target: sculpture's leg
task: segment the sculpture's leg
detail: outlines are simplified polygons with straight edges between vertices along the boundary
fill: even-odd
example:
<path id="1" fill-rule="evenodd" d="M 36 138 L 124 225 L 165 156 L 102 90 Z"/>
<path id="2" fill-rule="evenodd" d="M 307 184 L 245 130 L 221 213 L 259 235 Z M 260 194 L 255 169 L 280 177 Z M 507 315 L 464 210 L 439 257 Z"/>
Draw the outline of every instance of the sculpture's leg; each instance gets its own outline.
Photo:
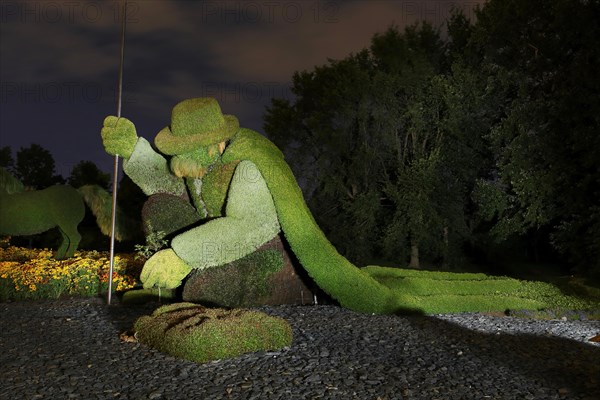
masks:
<path id="1" fill-rule="evenodd" d="M 55 259 L 60 260 L 66 258 L 65 255 L 69 246 L 69 242 L 70 242 L 69 238 L 62 229 L 59 228 L 60 234 L 61 232 L 62 239 L 61 243 L 55 255 Z"/>
<path id="2" fill-rule="evenodd" d="M 62 242 L 56 254 L 55 259 L 63 259 L 73 257 L 75 251 L 81 239 L 81 236 L 78 231 L 76 225 L 74 226 L 59 226 L 59 229 L 63 238 Z"/>

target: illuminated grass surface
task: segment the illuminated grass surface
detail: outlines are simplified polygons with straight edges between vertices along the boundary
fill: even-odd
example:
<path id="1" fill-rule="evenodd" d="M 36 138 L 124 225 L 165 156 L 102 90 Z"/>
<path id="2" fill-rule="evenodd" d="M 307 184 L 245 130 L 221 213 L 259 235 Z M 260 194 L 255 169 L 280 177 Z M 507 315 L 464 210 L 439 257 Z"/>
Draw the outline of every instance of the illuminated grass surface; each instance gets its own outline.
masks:
<path id="1" fill-rule="evenodd" d="M 362 269 L 373 278 L 393 291 L 400 309 L 417 311 L 429 314 L 440 313 L 521 310 L 540 310 L 552 308 L 579 310 L 596 309 L 600 308 L 600 296 L 580 296 L 573 294 L 567 294 L 556 286 L 545 282 L 519 280 L 514 278 L 493 276 L 477 273 L 459 273 L 413 270 L 370 266 Z"/>
<path id="2" fill-rule="evenodd" d="M 176 303 L 158 308 L 151 316 L 143 316 L 137 320 L 134 327 L 137 339 L 141 342 L 175 357 L 182 358 L 201 363 L 213 360 L 237 357 L 245 353 L 263 350 L 276 350 L 291 345 L 293 337 L 290 325 L 282 318 L 274 317 L 258 311 L 239 309 L 208 308 L 192 303 Z"/>
<path id="3" fill-rule="evenodd" d="M 71 259 L 57 260 L 52 257 L 52 251 L 48 249 L 29 249 L 11 246 L 6 248 L 0 248 L 0 301 L 35 299 L 55 299 L 65 295 L 80 296 L 95 296 L 106 292 L 108 288 L 109 264 L 109 256 L 107 252 L 87 251 L 77 251 Z M 134 260 L 132 255 L 121 255 L 115 255 L 113 275 L 113 288 L 117 291 L 123 291 L 133 288 L 137 283 L 141 262 Z"/>

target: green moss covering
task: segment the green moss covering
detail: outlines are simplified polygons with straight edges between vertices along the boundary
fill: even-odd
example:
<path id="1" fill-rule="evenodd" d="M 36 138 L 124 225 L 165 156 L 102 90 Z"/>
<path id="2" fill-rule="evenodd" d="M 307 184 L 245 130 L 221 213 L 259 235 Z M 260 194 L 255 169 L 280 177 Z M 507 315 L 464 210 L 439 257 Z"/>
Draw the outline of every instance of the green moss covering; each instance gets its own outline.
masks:
<path id="1" fill-rule="evenodd" d="M 185 100 L 177 104 L 172 111 L 171 126 L 165 128 L 158 133 L 155 139 L 155 145 L 162 153 L 170 155 L 182 154 L 203 147 L 225 141 L 233 136 L 239 130 L 239 122 L 235 116 L 223 115 L 217 101 L 212 98 L 196 98 Z"/>
<path id="2" fill-rule="evenodd" d="M 236 161 L 228 164 L 217 163 L 214 167 L 203 179 L 202 199 L 203 199 L 209 217 L 219 217 L 224 215 L 225 203 L 229 188 L 233 175 L 238 164 Z"/>
<path id="3" fill-rule="evenodd" d="M 172 249 L 165 249 L 157 252 L 145 263 L 142 271 L 140 277 L 145 289 L 150 289 L 154 287 L 170 289 L 174 289 L 180 286 L 184 278 L 188 275 L 192 268 L 174 253 Z"/>
<path id="4" fill-rule="evenodd" d="M 72 257 L 81 239 L 77 226 L 84 217 L 85 209 L 82 197 L 74 188 L 64 185 L 56 185 L 43 190 L 35 191 L 28 191 L 11 194 L 0 192 L 0 235 L 29 235 L 41 233 L 56 227 L 60 230 L 63 240 L 56 253 L 56 258 L 59 259 Z"/>
<path id="5" fill-rule="evenodd" d="M 152 315 L 139 318 L 134 326 L 138 340 L 143 343 L 175 357 L 203 363 L 208 361 L 236 357 L 249 352 L 275 350 L 291 345 L 293 337 L 289 324 L 283 319 L 270 316 L 262 312 L 238 309 L 231 310 L 206 308 L 192 303 L 177 303 L 159 308 Z"/>
<path id="6" fill-rule="evenodd" d="M 198 178 L 202 178 L 213 164 L 219 160 L 220 156 L 218 149 L 218 145 L 210 145 L 212 146 L 200 147 L 192 151 L 182 154 L 173 156 L 170 162 L 172 171 L 178 176 Z"/>
<path id="7" fill-rule="evenodd" d="M 105 118 L 101 132 L 101 134 L 106 152 L 113 155 L 118 155 L 126 159 L 130 157 L 136 144 L 138 138 L 134 124 L 126 118 L 119 118 L 115 116 L 109 116 Z"/>
<path id="8" fill-rule="evenodd" d="M 327 239 L 315 221 L 305 202 L 291 170 L 284 160 L 281 152 L 275 145 L 259 134 L 248 129 L 242 129 L 230 144 L 223 155 L 223 162 L 231 162 L 237 160 L 250 160 L 256 165 L 264 178 L 272 195 L 283 232 L 294 253 L 313 280 L 329 295 L 339 301 L 342 306 L 357 311 L 377 313 L 392 313 L 398 309 L 392 291 L 352 264 L 342 256 L 337 251 Z"/>
<path id="9" fill-rule="evenodd" d="M 256 167 L 250 161 L 244 161 L 238 165 L 232 178 L 235 183 L 231 185 L 226 206 L 226 217 L 215 219 L 181 234 L 172 239 L 171 246 L 176 254 L 192 267 L 201 269 L 210 267 L 223 265 L 241 258 L 253 252 L 280 232 L 280 228 L 272 198 L 270 192 Z"/>
<path id="10" fill-rule="evenodd" d="M 555 286 L 544 282 L 525 281 L 507 277 L 490 276 L 483 274 L 424 271 L 373 266 L 369 266 L 362 269 L 378 281 L 391 289 L 406 309 L 412 309 L 427 313 L 438 313 L 478 311 L 534 310 L 556 307 L 575 309 L 589 309 L 600 307 L 600 302 L 565 294 Z"/>
<path id="11" fill-rule="evenodd" d="M 423 312 L 488 311 L 512 308 L 539 309 L 558 302 L 574 304 L 572 299 L 562 296 L 549 286 L 540 284 L 474 274 L 460 274 L 411 272 L 381 267 L 357 268 L 337 252 L 316 223 L 303 198 L 302 193 L 280 150 L 266 138 L 249 129 L 238 129 L 235 117 L 223 116 L 215 99 L 191 99 L 178 104 L 173 111 L 171 127 L 159 132 L 155 142 L 160 150 L 171 155 L 183 154 L 210 145 L 206 152 L 200 149 L 196 164 L 213 162 L 225 139 L 231 139 L 220 159 L 213 164 L 214 170 L 204 175 L 203 165 L 193 178 L 187 178 L 187 191 L 198 211 L 207 212 L 201 216 L 221 216 L 226 195 L 225 217 L 216 218 L 176 236 L 170 244 L 175 254 L 191 267 L 201 269 L 224 265 L 248 255 L 277 234 L 281 228 L 294 254 L 313 280 L 328 294 L 345 307 L 356 311 L 374 313 L 392 313 L 410 310 Z M 148 143 L 140 138 L 131 157 L 124 166 L 126 172 L 148 195 L 163 192 L 177 196 L 186 194 L 186 184 L 169 173 L 165 159 L 153 151 Z M 154 269 L 158 275 L 144 285 L 170 285 L 182 278 L 160 273 L 160 262 L 149 259 L 151 267 L 144 271 L 148 277 Z M 237 165 L 233 175 L 220 163 Z M 163 260 L 167 267 L 174 261 Z M 186 165 L 184 169 L 196 168 Z"/>
<path id="12" fill-rule="evenodd" d="M 137 141 L 135 148 L 129 159 L 124 160 L 123 165 L 124 171 L 141 190 L 148 196 L 158 193 L 166 193 L 178 196 L 183 196 L 186 192 L 185 184 L 182 178 L 178 178 L 171 173 L 166 159 L 162 156 L 154 151 L 147 140 L 141 137 Z"/>
<path id="13" fill-rule="evenodd" d="M 201 218 L 197 211 L 189 202 L 177 196 L 163 193 L 159 193 L 149 197 L 145 203 L 142 210 L 142 218 L 144 230 L 146 236 L 154 232 L 163 232 L 166 237 L 187 227 L 191 227 L 199 222 Z"/>
<path id="14" fill-rule="evenodd" d="M 283 268 L 284 262 L 282 254 L 274 249 L 268 249 L 252 253 L 240 259 L 225 265 L 192 272 L 185 285 L 183 293 L 183 300 L 207 305 L 223 307 L 252 307 L 260 304 L 260 300 L 270 296 L 269 278 Z"/>

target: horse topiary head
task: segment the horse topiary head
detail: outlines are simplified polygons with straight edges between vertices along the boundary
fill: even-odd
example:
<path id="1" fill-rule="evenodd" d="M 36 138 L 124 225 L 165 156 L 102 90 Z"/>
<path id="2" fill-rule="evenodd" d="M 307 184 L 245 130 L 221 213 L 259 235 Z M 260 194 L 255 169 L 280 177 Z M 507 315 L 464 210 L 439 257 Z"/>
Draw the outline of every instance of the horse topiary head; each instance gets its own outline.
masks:
<path id="1" fill-rule="evenodd" d="M 22 192 L 25 190 L 24 185 L 4 168 L 0 166 L 0 193 L 12 194 Z"/>

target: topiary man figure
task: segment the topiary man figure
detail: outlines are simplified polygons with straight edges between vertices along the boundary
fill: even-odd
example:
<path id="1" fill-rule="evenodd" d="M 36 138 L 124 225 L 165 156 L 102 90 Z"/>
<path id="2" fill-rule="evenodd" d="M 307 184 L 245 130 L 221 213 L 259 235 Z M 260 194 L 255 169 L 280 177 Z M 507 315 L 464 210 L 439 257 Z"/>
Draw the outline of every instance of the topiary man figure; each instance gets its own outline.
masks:
<path id="1" fill-rule="evenodd" d="M 156 213 L 171 213 L 167 220 L 176 222 L 168 229 L 173 235 L 169 249 L 158 251 L 147 261 L 140 276 L 145 287 L 177 288 L 193 268 L 200 269 L 219 266 L 246 256 L 273 238 L 282 230 L 293 251 L 302 265 L 319 286 L 343 306 L 359 311 L 374 312 L 392 312 L 395 308 L 395 299 L 390 290 L 350 263 L 335 250 L 317 225 L 306 205 L 299 187 L 280 150 L 271 142 L 256 132 L 240 127 L 236 116 L 223 115 L 216 100 L 211 98 L 195 98 L 182 101 L 173 108 L 170 126 L 164 128 L 156 135 L 154 143 L 160 154 L 142 137 L 138 137 L 133 123 L 125 118 L 106 117 L 101 134 L 106 152 L 124 157 L 123 171 L 149 196 L 150 211 L 144 218 L 145 227 L 151 231 L 153 222 L 160 221 Z"/>
<path id="2" fill-rule="evenodd" d="M 305 203 L 300 189 L 282 154 L 274 144 L 256 132 L 241 128 L 235 116 L 223 115 L 217 102 L 209 97 L 184 100 L 173 108 L 170 125 L 159 132 L 155 138 L 157 153 L 145 139 L 137 136 L 133 123 L 124 118 L 106 117 L 102 131 L 103 142 L 107 152 L 124 158 L 124 172 L 150 197 L 144 210 L 143 222 L 149 234 L 163 228 L 170 236 L 170 248 L 155 253 L 145 264 L 141 276 L 145 287 L 177 288 L 192 269 L 218 268 L 248 255 L 282 231 L 298 261 L 318 286 L 345 307 L 357 311 L 375 313 L 391 313 L 408 310 L 433 313 L 514 309 L 539 309 L 553 304 L 548 296 L 529 297 L 537 290 L 547 294 L 547 287 L 508 278 L 490 277 L 480 274 L 437 273 L 428 271 L 409 271 L 373 266 L 359 269 L 338 253 L 319 228 Z"/>

